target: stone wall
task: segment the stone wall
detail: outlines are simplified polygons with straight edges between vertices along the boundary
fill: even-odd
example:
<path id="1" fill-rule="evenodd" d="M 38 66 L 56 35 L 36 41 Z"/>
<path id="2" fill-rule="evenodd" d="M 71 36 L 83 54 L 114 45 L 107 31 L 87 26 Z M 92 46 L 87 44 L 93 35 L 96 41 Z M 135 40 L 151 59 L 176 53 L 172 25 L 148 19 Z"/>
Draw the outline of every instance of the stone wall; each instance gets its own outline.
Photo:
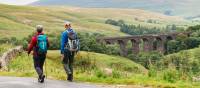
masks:
<path id="1" fill-rule="evenodd" d="M 18 54 L 23 52 L 23 47 L 21 46 L 17 46 L 17 47 L 10 49 L 6 52 L 4 53 L 3 54 L 0 58 L 0 69 L 3 70 L 7 70 L 7 66 L 12 59 L 18 55 Z"/>

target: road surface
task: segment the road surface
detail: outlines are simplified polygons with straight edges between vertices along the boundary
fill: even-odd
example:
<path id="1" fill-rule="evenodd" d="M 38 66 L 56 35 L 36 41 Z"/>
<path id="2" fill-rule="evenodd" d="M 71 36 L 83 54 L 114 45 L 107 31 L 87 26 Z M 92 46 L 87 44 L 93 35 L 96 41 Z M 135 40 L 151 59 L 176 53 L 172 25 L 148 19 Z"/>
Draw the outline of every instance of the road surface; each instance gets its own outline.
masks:
<path id="1" fill-rule="evenodd" d="M 0 77 L 0 88 L 143 88 L 145 87 L 135 86 L 117 85 L 114 85 L 116 86 L 110 85 L 100 85 L 85 83 L 68 82 L 66 81 L 49 80 L 46 80 L 45 83 L 41 84 L 42 83 L 38 83 L 36 78 L 32 78 L 18 77 Z"/>

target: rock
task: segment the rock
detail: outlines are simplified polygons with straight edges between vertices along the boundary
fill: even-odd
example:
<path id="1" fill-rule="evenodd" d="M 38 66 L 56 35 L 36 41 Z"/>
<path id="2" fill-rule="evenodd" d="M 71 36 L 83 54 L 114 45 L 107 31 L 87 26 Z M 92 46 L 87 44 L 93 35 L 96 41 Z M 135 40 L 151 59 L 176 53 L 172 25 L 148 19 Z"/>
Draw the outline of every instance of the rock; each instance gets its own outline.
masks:
<path id="1" fill-rule="evenodd" d="M 103 68 L 103 73 L 104 71 L 106 75 L 111 76 L 113 71 L 113 70 L 109 68 L 105 68 L 104 70 Z"/>
<path id="2" fill-rule="evenodd" d="M 195 82 L 199 82 L 200 80 L 200 76 L 196 76 L 198 77 L 192 77 L 192 80 Z"/>
<path id="3" fill-rule="evenodd" d="M 23 21 L 24 24 L 31 25 L 32 21 L 33 20 L 29 20 L 27 19 Z"/>

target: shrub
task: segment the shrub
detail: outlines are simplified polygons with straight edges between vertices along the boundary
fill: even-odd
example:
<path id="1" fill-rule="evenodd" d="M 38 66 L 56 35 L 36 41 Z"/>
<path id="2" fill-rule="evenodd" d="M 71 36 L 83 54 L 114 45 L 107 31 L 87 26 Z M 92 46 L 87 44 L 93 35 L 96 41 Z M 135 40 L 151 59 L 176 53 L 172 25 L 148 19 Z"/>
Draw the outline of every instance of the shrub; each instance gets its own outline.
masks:
<path id="1" fill-rule="evenodd" d="M 148 72 L 148 76 L 151 77 L 156 77 L 157 75 L 157 69 L 155 67 L 151 66 Z"/>
<path id="2" fill-rule="evenodd" d="M 95 72 L 96 77 L 101 78 L 107 78 L 107 75 L 99 69 L 96 69 Z"/>
<path id="3" fill-rule="evenodd" d="M 84 57 L 79 55 L 76 57 L 74 64 L 75 68 L 80 68 L 76 70 L 79 70 L 83 72 L 92 71 L 90 70 L 96 69 L 96 63 L 95 59 L 92 59 L 90 55 L 87 53 Z"/>
<path id="4" fill-rule="evenodd" d="M 160 60 L 164 57 L 163 56 L 161 53 L 155 52 L 143 52 L 139 53 L 139 54 L 137 58 L 139 58 L 135 61 L 137 62 L 144 66 L 145 68 L 149 69 L 150 66 L 153 65 L 155 66 L 155 64 L 156 66 L 159 61 Z"/>
<path id="5" fill-rule="evenodd" d="M 120 72 L 116 70 L 113 70 L 112 73 L 112 78 L 121 78 L 122 76 Z"/>
<path id="6" fill-rule="evenodd" d="M 179 81 L 179 72 L 177 70 L 169 68 L 169 69 L 163 71 L 163 79 L 169 82 L 173 83 L 177 81 L 178 79 Z"/>

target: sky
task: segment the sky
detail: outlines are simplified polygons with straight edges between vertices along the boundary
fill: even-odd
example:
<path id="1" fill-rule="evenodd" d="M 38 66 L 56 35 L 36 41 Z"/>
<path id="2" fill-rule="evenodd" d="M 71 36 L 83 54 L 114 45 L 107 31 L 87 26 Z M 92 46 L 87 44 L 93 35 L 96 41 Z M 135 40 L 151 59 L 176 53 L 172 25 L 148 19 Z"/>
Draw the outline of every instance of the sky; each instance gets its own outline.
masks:
<path id="1" fill-rule="evenodd" d="M 39 0 L 0 0 L 0 3 L 4 4 L 15 5 L 24 5 L 34 2 Z"/>

